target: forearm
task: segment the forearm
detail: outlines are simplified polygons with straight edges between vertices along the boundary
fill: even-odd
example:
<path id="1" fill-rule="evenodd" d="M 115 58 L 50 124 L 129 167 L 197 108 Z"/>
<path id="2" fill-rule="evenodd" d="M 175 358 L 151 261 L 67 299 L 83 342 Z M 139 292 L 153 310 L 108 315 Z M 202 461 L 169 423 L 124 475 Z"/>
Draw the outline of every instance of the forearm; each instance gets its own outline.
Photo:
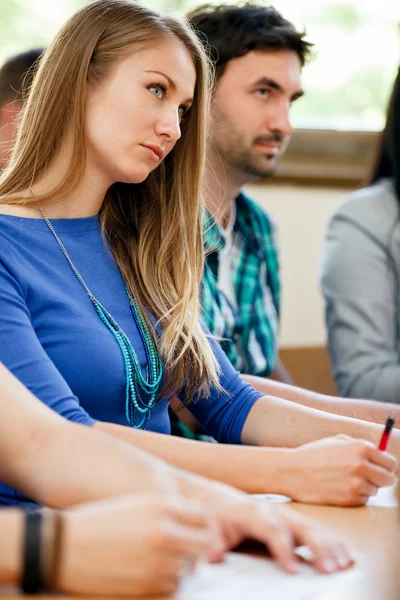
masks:
<path id="1" fill-rule="evenodd" d="M 377 444 L 383 426 L 343 416 L 331 414 L 301 405 L 277 397 L 269 396 L 260 398 L 255 404 L 250 412 L 242 432 L 242 443 L 263 446 L 271 446 L 296 447 L 315 440 L 340 434 L 346 434 L 353 437 L 359 437 Z"/>
<path id="2" fill-rule="evenodd" d="M 2 416 L 0 431 L 0 479 L 30 497 L 41 503 L 54 506 L 65 506 L 112 496 L 160 487 L 156 480 L 161 467 L 165 473 L 165 467 L 160 461 L 92 428 L 68 422 L 40 402 L 9 372 L 0 363 L 0 412 Z"/>
<path id="3" fill-rule="evenodd" d="M 198 475 L 225 483 L 249 493 L 256 493 L 268 490 L 272 493 L 282 493 L 285 488 L 285 476 L 286 464 L 290 461 L 291 451 L 283 448 L 260 448 L 210 443 L 201 442 L 145 431 L 132 429 L 122 426 L 109 423 L 97 422 L 95 427 L 153 455 L 165 460 L 171 465 Z"/>
<path id="4" fill-rule="evenodd" d="M 281 471 L 284 451 L 271 450 L 267 457 L 265 449 L 261 458 L 259 449 L 207 444 L 132 429 L 107 423 L 99 423 L 92 428 L 69 423 L 40 402 L 10 373 L 0 365 L 0 410 L 3 415 L 0 439 L 0 479 L 42 504 L 61 507 L 112 496 L 162 487 L 158 476 L 161 470 L 165 476 L 166 465 L 153 457 L 163 458 L 173 465 L 235 486 L 246 491 L 260 490 L 262 484 L 275 486 L 277 476 Z M 180 481 L 185 480 L 186 474 L 171 469 L 170 476 Z M 149 456 L 139 450 L 147 451 L 154 456 Z M 18 429 L 11 425 L 18 421 Z M 110 433 L 113 437 L 106 436 L 103 432 Z"/>
<path id="5" fill-rule="evenodd" d="M 258 391 L 262 392 L 267 396 L 273 396 L 285 399 L 292 402 L 329 413 L 381 424 L 384 424 L 389 414 L 393 414 L 400 427 L 400 406 L 389 403 L 385 403 L 369 400 L 359 400 L 338 398 L 317 393 L 291 385 L 289 385 L 268 379 L 249 375 L 243 375 L 243 379 Z"/>
<path id="6" fill-rule="evenodd" d="M 92 428 L 74 424 L 61 420 L 58 424 L 38 437 L 35 444 L 31 445 L 30 453 L 9 471 L 5 481 L 23 493 L 41 503 L 51 506 L 61 507 L 108 497 L 147 490 L 156 490 L 160 488 L 158 473 L 160 469 L 168 469 L 173 477 L 172 470 L 153 457 L 118 440 Z"/>
<path id="7" fill-rule="evenodd" d="M 23 521 L 24 517 L 22 511 L 15 509 L 2 509 L 0 513 L 0 584 L 15 584 L 19 581 L 21 573 L 23 534 Z"/>

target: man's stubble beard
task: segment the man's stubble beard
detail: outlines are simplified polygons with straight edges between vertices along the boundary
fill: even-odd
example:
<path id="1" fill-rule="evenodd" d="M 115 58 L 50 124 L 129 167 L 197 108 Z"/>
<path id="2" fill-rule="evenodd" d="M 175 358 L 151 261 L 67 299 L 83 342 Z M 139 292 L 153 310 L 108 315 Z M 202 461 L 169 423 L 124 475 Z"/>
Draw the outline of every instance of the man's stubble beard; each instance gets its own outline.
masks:
<path id="1" fill-rule="evenodd" d="M 234 129 L 221 115 L 219 127 L 215 130 L 212 141 L 215 150 L 223 162 L 229 167 L 231 171 L 239 171 L 249 176 L 249 180 L 264 178 L 273 176 L 278 168 L 279 155 L 270 155 L 264 154 L 256 149 L 255 144 L 259 141 L 277 141 L 283 141 L 281 137 L 274 135 L 257 137 L 248 144 L 244 143 L 244 137 L 239 131 Z"/>

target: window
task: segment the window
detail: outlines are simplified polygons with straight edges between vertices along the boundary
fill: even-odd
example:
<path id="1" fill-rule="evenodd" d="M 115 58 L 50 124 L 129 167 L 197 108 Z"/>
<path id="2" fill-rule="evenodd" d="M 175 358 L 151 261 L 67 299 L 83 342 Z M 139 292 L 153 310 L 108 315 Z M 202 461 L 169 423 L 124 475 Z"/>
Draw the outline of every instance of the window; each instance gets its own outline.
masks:
<path id="1" fill-rule="evenodd" d="M 399 62 L 400 22 L 400 3 L 389 0 L 304 0 L 297 2 L 290 0 L 276 0 L 275 5 L 279 10 L 300 28 L 305 26 L 309 39 L 316 45 L 316 58 L 304 69 L 303 81 L 307 96 L 293 108 L 293 119 L 296 127 L 307 128 L 361 131 L 379 131 L 383 128 L 387 101 Z"/>
<path id="2" fill-rule="evenodd" d="M 304 69 L 303 78 L 306 95 L 293 109 L 293 121 L 296 128 L 371 131 L 382 129 L 388 96 L 399 61 L 400 19 L 400 3 L 387 0 L 275 0 L 272 4 L 299 28 L 306 28 L 309 39 L 316 45 L 316 58 Z M 83 0 L 2 0 L 0 8 L 0 60 L 13 53 L 30 47 L 47 45 L 59 27 L 72 12 L 88 2 Z M 171 0 L 170 4 L 183 12 L 196 3 L 191 0 Z M 145 4 L 155 8 L 165 9 L 168 5 L 168 0 L 145 0 Z"/>
<path id="3" fill-rule="evenodd" d="M 63 22 L 77 9 L 85 4 L 85 0 L 1 0 L 0 5 L 0 62 L 14 54 L 35 47 L 41 47 L 47 45 Z"/>
<path id="4" fill-rule="evenodd" d="M 294 125 L 297 131 L 282 164 L 281 176 L 297 171 L 296 178 L 302 176 L 318 177 L 317 172 L 329 177 L 358 180 L 374 152 L 377 141 L 377 134 L 383 127 L 388 98 L 399 62 L 400 20 L 400 2 L 388 0 L 274 0 L 270 2 L 300 29 L 307 29 L 308 37 L 316 46 L 316 55 L 313 61 L 303 69 L 303 83 L 307 95 L 294 105 L 292 116 Z M 0 9 L 0 61 L 13 53 L 36 46 L 47 45 L 59 27 L 73 11 L 87 3 L 86 0 L 1 0 Z M 145 5 L 162 10 L 173 7 L 182 13 L 196 4 L 196 0 L 144 0 Z M 349 165 L 350 154 L 353 161 Z"/>

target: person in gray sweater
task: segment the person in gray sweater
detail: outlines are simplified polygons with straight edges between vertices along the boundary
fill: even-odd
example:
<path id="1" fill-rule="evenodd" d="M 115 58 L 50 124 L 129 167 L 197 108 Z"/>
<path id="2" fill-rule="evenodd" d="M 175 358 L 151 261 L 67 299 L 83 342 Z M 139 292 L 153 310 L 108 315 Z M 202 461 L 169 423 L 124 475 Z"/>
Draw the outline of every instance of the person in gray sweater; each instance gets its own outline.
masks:
<path id="1" fill-rule="evenodd" d="M 341 395 L 354 398 L 368 398 L 400 404 L 400 133 L 400 69 L 394 87 L 377 160 L 369 186 L 353 193 L 335 209 L 329 221 L 322 257 L 321 285 L 325 303 L 325 313 L 328 332 L 328 344 L 332 362 L 333 374 Z"/>

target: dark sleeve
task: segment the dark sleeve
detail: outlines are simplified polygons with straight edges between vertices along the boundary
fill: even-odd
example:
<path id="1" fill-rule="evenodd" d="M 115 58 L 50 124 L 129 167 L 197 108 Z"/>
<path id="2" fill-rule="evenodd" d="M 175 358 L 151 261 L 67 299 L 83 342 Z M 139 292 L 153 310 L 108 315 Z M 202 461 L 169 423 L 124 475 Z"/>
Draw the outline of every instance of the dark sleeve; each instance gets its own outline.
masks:
<path id="1" fill-rule="evenodd" d="M 217 342 L 207 331 L 210 343 L 221 369 L 220 383 L 224 391 L 221 392 L 213 388 L 208 398 L 190 402 L 187 407 L 203 428 L 219 442 L 237 444 L 241 444 L 241 435 L 244 424 L 251 409 L 255 403 L 263 394 L 255 391 L 252 387 L 243 381 L 239 372 L 235 370 Z"/>
<path id="2" fill-rule="evenodd" d="M 67 419 L 86 425 L 92 425 L 95 421 L 82 409 L 77 398 L 73 393 L 41 345 L 32 324 L 23 289 L 23 283 L 17 281 L 4 264 L 0 260 L 0 361 L 36 396 L 52 409 Z"/>

